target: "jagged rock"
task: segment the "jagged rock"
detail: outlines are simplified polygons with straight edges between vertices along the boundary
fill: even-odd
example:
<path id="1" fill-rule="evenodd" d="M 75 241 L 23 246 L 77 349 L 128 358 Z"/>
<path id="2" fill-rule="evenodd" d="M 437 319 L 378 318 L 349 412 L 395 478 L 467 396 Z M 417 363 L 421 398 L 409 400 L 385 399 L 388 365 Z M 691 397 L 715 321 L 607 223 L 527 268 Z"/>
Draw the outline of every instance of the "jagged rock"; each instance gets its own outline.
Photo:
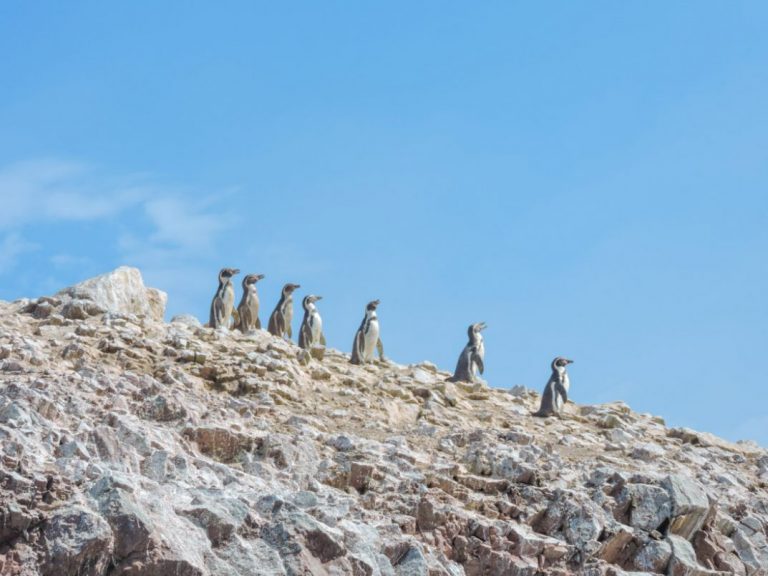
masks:
<path id="1" fill-rule="evenodd" d="M 665 573 L 672 554 L 672 547 L 669 541 L 649 539 L 636 553 L 629 564 L 629 567 L 636 570 L 654 573 Z"/>
<path id="2" fill-rule="evenodd" d="M 668 492 L 671 502 L 671 513 L 672 519 L 669 529 L 671 533 L 690 540 L 693 536 L 703 525 L 710 510 L 709 501 L 705 491 L 694 481 L 684 475 L 669 475 L 662 482 L 662 487 Z"/>
<path id="3" fill-rule="evenodd" d="M 641 484 L 626 484 L 616 498 L 617 504 L 625 508 L 629 517 L 628 524 L 633 527 L 649 532 L 660 528 L 664 522 L 670 518 L 672 507 L 670 496 L 666 490 L 656 486 Z"/>
<path id="4" fill-rule="evenodd" d="M 81 576 L 102 576 L 107 570 L 113 550 L 113 536 L 109 526 L 102 517 L 81 506 L 72 506 L 57 511 L 45 524 L 42 534 L 45 544 L 42 550 L 39 569 L 42 576 L 76 575 Z"/>
<path id="5" fill-rule="evenodd" d="M 233 462 L 243 453 L 252 451 L 264 442 L 264 436 L 255 437 L 240 433 L 221 427 L 198 427 L 194 428 L 188 428 L 184 431 L 184 435 L 195 441 L 200 451 L 204 454 L 222 462 Z"/>
<path id="6" fill-rule="evenodd" d="M 135 552 L 144 553 L 149 549 L 151 535 L 153 528 L 150 520 L 126 489 L 109 477 L 104 477 L 91 489 L 91 494 L 98 503 L 100 512 L 110 525 L 114 538 L 114 549 L 115 563 L 119 563 Z"/>
<path id="7" fill-rule="evenodd" d="M 728 576 L 728 573 L 715 570 L 711 570 L 703 567 L 698 563 L 692 544 L 682 537 L 671 534 L 668 538 L 671 548 L 671 556 L 667 574 L 670 576 Z"/>
<path id="8" fill-rule="evenodd" d="M 739 558 L 748 569 L 748 573 L 760 574 L 760 569 L 768 573 L 768 543 L 766 540 L 766 530 L 765 523 L 761 523 L 755 518 L 747 517 L 734 530 L 731 537 L 735 550 Z"/>
<path id="9" fill-rule="evenodd" d="M 134 268 L 121 267 L 109 273 L 85 281 L 79 284 L 66 288 L 56 295 L 60 297 L 67 296 L 74 300 L 64 306 L 70 306 L 68 318 L 86 319 L 96 308 L 88 308 L 93 305 L 104 311 L 120 314 L 131 314 L 139 316 L 146 316 L 156 321 L 162 321 L 168 296 L 159 290 L 145 287 L 139 270 Z"/>
<path id="10" fill-rule="evenodd" d="M 39 524 L 42 520 L 42 516 L 38 511 L 31 510 L 17 502 L 11 501 L 4 504 L 0 510 L 0 545 L 6 544 L 13 540 L 22 536 L 34 525 Z"/>
<path id="11" fill-rule="evenodd" d="M 140 415 L 146 418 L 162 422 L 166 422 L 184 418 L 187 414 L 186 408 L 176 400 L 163 395 L 159 395 L 144 402 L 139 411 Z"/>

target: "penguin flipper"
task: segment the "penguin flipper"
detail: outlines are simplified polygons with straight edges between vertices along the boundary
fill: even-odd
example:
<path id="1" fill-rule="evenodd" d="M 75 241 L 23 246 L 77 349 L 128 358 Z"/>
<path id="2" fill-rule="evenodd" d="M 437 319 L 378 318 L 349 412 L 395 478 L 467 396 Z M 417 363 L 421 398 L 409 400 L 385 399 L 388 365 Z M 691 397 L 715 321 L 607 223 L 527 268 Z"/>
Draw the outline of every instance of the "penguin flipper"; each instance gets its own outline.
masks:
<path id="1" fill-rule="evenodd" d="M 476 354 L 473 355 L 473 360 L 477 367 L 480 374 L 482 375 L 484 372 L 484 363 L 483 359 L 480 355 Z"/>
<path id="2" fill-rule="evenodd" d="M 356 333 L 353 343 L 352 351 L 350 361 L 353 364 L 361 364 L 362 353 L 360 349 L 360 345 L 362 338 L 362 334 L 359 329 Z"/>
<path id="3" fill-rule="evenodd" d="M 220 298 L 216 298 L 213 302 L 212 309 L 212 327 L 217 328 L 223 326 L 225 321 L 224 316 L 224 309 L 223 302 Z"/>
<path id="4" fill-rule="evenodd" d="M 380 360 L 384 360 L 384 351 L 383 344 L 381 338 L 379 338 L 376 345 Z"/>
<path id="5" fill-rule="evenodd" d="M 259 329 L 263 328 L 262 327 L 260 320 L 257 315 L 254 324 L 255 328 Z"/>
<path id="6" fill-rule="evenodd" d="M 239 327 L 241 322 L 240 315 L 238 310 L 233 308 L 232 312 L 233 324 L 233 329 L 235 329 Z"/>
<path id="7" fill-rule="evenodd" d="M 268 323 L 268 329 L 269 333 L 275 336 L 281 336 L 282 334 L 280 323 L 278 317 L 278 312 L 276 309 L 270 316 Z"/>
<path id="8" fill-rule="evenodd" d="M 290 325 L 286 327 L 284 331 L 287 335 L 288 339 L 291 339 L 292 337 L 292 328 Z"/>
<path id="9" fill-rule="evenodd" d="M 322 346 L 326 346 L 326 339 L 324 335 L 325 334 L 321 332 L 320 337 L 320 343 Z"/>
<path id="10" fill-rule="evenodd" d="M 303 349 L 308 349 L 311 344 L 311 335 L 310 330 L 306 323 L 302 323 L 299 334 L 298 343 L 299 347 Z"/>

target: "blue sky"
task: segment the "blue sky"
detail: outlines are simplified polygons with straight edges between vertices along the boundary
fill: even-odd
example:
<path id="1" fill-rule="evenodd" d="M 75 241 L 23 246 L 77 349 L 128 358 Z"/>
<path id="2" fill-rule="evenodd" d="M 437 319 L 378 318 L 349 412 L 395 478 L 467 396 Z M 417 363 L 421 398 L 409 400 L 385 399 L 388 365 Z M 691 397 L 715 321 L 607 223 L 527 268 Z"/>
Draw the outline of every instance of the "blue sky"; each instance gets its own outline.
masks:
<path id="1" fill-rule="evenodd" d="M 329 344 L 348 351 L 366 301 L 378 297 L 386 353 L 399 363 L 429 360 L 452 369 L 471 321 L 487 320 L 487 379 L 493 386 L 543 387 L 553 355 L 572 356 L 572 396 L 580 404 L 624 400 L 635 409 L 663 415 L 669 423 L 711 431 L 731 439 L 752 438 L 768 446 L 768 415 L 765 368 L 768 345 L 768 6 L 762 2 L 487 2 L 355 3 L 13 2 L 0 5 L 0 298 L 41 295 L 123 264 L 141 267 L 147 283 L 169 292 L 169 315 L 188 311 L 205 318 L 220 266 L 232 266 L 268 276 L 260 285 L 264 308 L 271 308 L 284 281 L 325 297 L 321 303 Z"/>

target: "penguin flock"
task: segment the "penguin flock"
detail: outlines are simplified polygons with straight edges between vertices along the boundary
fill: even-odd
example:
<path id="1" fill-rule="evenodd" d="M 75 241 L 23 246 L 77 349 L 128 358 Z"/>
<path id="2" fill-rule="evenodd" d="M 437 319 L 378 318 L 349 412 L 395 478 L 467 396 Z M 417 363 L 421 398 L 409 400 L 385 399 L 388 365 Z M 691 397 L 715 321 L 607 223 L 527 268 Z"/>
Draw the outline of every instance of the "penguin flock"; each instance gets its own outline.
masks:
<path id="1" fill-rule="evenodd" d="M 218 286 L 210 307 L 209 327 L 216 329 L 237 329 L 244 333 L 261 329 L 259 314 L 260 303 L 256 284 L 266 276 L 262 274 L 247 274 L 242 281 L 243 294 L 239 305 L 235 308 L 235 290 L 231 279 L 241 272 L 235 268 L 222 268 L 218 275 Z M 374 361 L 374 354 L 378 353 L 380 362 L 385 360 L 377 312 L 380 300 L 373 300 L 366 305 L 365 314 L 354 338 L 350 360 L 351 364 L 360 365 Z M 483 375 L 484 369 L 485 350 L 482 332 L 488 326 L 484 321 L 468 326 L 468 341 L 459 356 L 455 370 L 449 381 L 474 383 L 479 381 L 477 374 Z M 544 389 L 539 410 L 531 414 L 538 417 L 561 416 L 568 397 L 570 382 L 566 367 L 574 361 L 558 356 L 551 363 L 552 373 Z M 309 294 L 302 299 L 302 306 L 304 313 L 298 337 L 298 346 L 306 353 L 315 348 L 324 348 L 326 344 L 322 320 L 316 304 L 323 296 Z M 290 340 L 292 336 L 293 302 L 293 293 L 300 288 L 300 284 L 286 283 L 282 289 L 280 298 L 269 318 L 267 330 L 270 334 Z"/>

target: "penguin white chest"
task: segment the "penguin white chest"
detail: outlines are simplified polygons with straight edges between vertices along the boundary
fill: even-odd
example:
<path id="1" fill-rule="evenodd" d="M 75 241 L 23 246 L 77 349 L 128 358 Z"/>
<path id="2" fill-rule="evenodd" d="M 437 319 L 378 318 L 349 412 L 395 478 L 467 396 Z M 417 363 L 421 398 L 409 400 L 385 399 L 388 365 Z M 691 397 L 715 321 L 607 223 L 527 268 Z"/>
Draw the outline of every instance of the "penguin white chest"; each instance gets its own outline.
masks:
<path id="1" fill-rule="evenodd" d="M 282 313 L 286 326 L 290 326 L 292 321 L 293 311 L 292 299 L 287 299 L 282 307 Z"/>
<path id="2" fill-rule="evenodd" d="M 222 297 L 224 308 L 225 314 L 229 315 L 234 307 L 235 293 L 234 289 L 231 284 L 225 287 Z"/>
<path id="3" fill-rule="evenodd" d="M 374 317 L 368 322 L 366 330 L 364 334 L 364 351 L 365 359 L 368 360 L 372 359 L 379 337 L 379 326 L 377 318 Z"/>
<path id="4" fill-rule="evenodd" d="M 563 409 L 564 405 L 564 399 L 558 391 L 556 387 L 554 390 L 554 402 L 556 410 L 559 412 Z M 567 373 L 563 373 L 561 376 L 561 384 L 567 393 L 570 386 L 569 379 Z"/>
<path id="5" fill-rule="evenodd" d="M 312 343 L 319 343 L 322 332 L 322 320 L 318 312 L 316 310 L 311 313 L 310 319 L 310 323 L 312 338 Z"/>
<path id="6" fill-rule="evenodd" d="M 485 350 L 484 345 L 484 341 L 481 335 L 479 334 L 477 335 L 476 350 L 478 355 L 483 361 L 484 359 L 484 354 Z"/>
<path id="7" fill-rule="evenodd" d="M 247 299 L 246 304 L 250 310 L 258 310 L 259 306 L 259 299 L 257 293 L 254 291 L 250 291 Z"/>

